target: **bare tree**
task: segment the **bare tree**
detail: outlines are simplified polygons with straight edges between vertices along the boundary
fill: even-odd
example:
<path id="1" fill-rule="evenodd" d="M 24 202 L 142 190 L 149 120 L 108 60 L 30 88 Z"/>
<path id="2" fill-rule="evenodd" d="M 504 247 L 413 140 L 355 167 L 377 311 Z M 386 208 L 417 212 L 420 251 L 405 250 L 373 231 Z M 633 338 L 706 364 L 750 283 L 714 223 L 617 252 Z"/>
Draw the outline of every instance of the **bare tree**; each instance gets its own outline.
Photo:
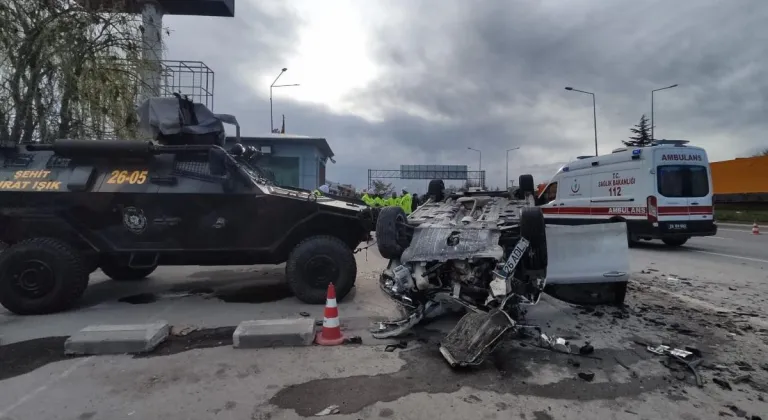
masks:
<path id="1" fill-rule="evenodd" d="M 753 155 L 753 157 L 764 156 L 768 156 L 768 148 L 761 150 Z"/>
<path id="2" fill-rule="evenodd" d="M 141 27 L 137 15 L 116 12 L 117 8 L 105 8 L 98 11 L 89 10 L 72 0 L 4 0 L 0 5 L 0 140 L 16 143 L 36 141 L 49 142 L 57 138 L 81 138 L 136 137 L 135 103 L 139 87 L 137 81 L 138 68 L 145 64 L 140 61 Z M 124 3 L 116 0 L 115 5 Z"/>

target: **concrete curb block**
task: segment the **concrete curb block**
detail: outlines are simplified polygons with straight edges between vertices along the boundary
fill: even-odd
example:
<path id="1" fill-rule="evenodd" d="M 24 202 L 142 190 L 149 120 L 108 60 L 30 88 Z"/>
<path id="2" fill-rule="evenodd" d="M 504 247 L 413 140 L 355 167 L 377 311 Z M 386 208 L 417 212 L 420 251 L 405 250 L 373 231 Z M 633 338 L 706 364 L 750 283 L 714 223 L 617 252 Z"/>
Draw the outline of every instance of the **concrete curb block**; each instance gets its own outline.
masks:
<path id="1" fill-rule="evenodd" d="M 70 337 L 65 341 L 64 348 L 65 354 L 72 355 L 128 354 L 133 353 L 147 353 L 153 350 L 169 336 L 170 326 L 166 321 L 158 321 L 150 324 L 110 325 L 94 325 L 86 327 Z"/>
<path id="2" fill-rule="evenodd" d="M 233 348 L 260 348 L 308 346 L 313 344 L 315 333 L 315 321 L 311 318 L 297 318 L 295 319 L 281 319 L 244 321 L 239 324 L 233 335 Z"/>

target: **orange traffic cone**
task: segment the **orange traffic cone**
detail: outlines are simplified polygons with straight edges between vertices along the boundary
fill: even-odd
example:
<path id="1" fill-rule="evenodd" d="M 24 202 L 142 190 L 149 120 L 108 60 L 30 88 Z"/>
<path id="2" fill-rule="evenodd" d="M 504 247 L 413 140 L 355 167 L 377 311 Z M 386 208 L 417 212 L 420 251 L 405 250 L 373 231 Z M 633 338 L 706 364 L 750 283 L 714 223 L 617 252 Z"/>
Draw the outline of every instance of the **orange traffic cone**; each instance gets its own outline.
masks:
<path id="1" fill-rule="evenodd" d="M 333 284 L 330 284 L 328 288 L 326 305 L 324 311 L 324 317 L 322 331 L 316 334 L 315 342 L 320 345 L 327 346 L 333 346 L 343 344 L 344 338 L 341 331 L 336 298 L 335 288 Z"/>
<path id="2" fill-rule="evenodd" d="M 760 234 L 758 225 L 755 221 L 752 228 L 752 234 L 754 235 L 758 235 Z"/>

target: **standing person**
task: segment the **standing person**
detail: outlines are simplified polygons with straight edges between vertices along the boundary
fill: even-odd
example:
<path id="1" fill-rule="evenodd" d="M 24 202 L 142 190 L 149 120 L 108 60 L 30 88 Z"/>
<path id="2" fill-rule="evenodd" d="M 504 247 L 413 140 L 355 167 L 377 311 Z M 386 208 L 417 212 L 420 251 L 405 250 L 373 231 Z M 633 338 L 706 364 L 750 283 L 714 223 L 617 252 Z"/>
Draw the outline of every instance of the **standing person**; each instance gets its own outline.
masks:
<path id="1" fill-rule="evenodd" d="M 412 211 L 412 199 L 411 195 L 407 192 L 407 190 L 403 188 L 401 191 L 401 196 L 399 202 L 399 206 L 403 209 L 406 214 L 407 215 L 411 213 Z"/>
<path id="2" fill-rule="evenodd" d="M 419 198 L 418 194 L 414 193 L 412 196 L 412 199 L 411 210 L 414 211 L 418 208 L 419 204 L 420 206 Z"/>

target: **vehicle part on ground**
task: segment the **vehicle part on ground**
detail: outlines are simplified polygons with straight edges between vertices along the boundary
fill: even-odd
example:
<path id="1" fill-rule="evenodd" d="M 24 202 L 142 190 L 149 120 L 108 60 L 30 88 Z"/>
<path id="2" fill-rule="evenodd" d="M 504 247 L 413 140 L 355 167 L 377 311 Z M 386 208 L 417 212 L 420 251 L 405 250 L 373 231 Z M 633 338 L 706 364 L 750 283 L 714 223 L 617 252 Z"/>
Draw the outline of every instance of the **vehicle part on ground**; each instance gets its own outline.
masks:
<path id="1" fill-rule="evenodd" d="M 424 319 L 436 316 L 448 310 L 465 309 L 468 313 L 442 342 L 441 353 L 452 366 L 465 366 L 477 364 L 511 331 L 515 330 L 525 311 L 523 307 L 537 303 L 545 286 L 547 274 L 547 241 L 543 215 L 540 209 L 531 206 L 532 187 L 526 194 L 526 200 L 511 199 L 509 193 L 484 191 L 451 195 L 444 201 L 434 200 L 440 193 L 433 190 L 430 199 L 404 220 L 384 215 L 392 211 L 382 210 L 377 223 L 377 238 L 380 250 L 388 251 L 403 248 L 402 252 L 389 254 L 391 261 L 380 277 L 380 288 L 404 309 L 405 315 L 401 320 L 382 322 L 373 335 L 379 339 L 400 336 Z M 529 187 L 530 181 L 520 184 Z M 439 185 L 434 180 L 430 185 Z"/>
<path id="2" fill-rule="evenodd" d="M 0 240 L 8 246 L 0 255 L 0 304 L 19 315 L 57 312 L 73 307 L 86 288 L 89 274 L 99 268 L 115 280 L 138 280 L 147 277 L 157 266 L 180 265 L 239 265 L 287 263 L 288 281 L 298 298 L 311 303 L 323 303 L 328 283 L 335 283 L 341 301 L 355 282 L 354 248 L 371 237 L 376 215 L 362 203 L 315 196 L 309 191 L 277 186 L 263 175 L 268 171 L 251 164 L 260 152 L 240 142 L 238 121 L 230 115 L 214 114 L 201 104 L 178 98 L 150 98 L 139 107 L 140 127 L 153 140 L 109 141 L 62 138 L 50 144 L 1 145 L 0 160 Z M 224 122 L 236 125 L 235 146 L 227 147 Z"/>
<path id="3" fill-rule="evenodd" d="M 623 303 L 629 278 L 629 250 L 627 242 L 626 223 L 608 223 L 576 226 L 547 225 L 546 230 L 549 264 L 547 270 L 547 293 L 563 301 L 579 304 L 619 304 Z"/>

